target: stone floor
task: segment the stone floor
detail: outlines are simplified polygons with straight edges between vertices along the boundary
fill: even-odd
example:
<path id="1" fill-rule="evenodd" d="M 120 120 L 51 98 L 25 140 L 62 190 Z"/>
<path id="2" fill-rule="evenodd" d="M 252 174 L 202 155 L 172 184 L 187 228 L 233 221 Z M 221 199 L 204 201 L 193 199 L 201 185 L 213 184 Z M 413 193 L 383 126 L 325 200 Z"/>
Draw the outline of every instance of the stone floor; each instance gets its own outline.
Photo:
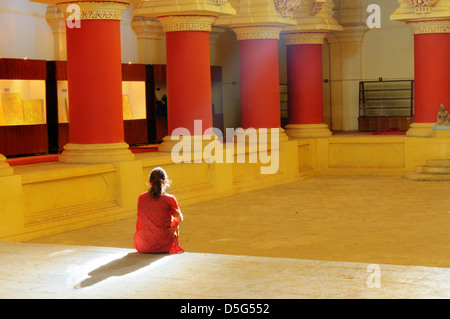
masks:
<path id="1" fill-rule="evenodd" d="M 104 298 L 119 299 L 132 298 L 197 299 L 261 299 L 374 298 L 450 298 L 450 269 L 414 266 L 376 265 L 357 263 L 326 261 L 197 253 L 186 253 L 175 255 L 160 254 L 156 255 L 140 254 L 131 249 L 103 247 L 18 243 L 0 242 L 0 256 L 2 263 L 0 274 L 0 298 L 35 298 L 48 299 L 59 298 L 88 299 Z"/>
<path id="2" fill-rule="evenodd" d="M 0 297 L 51 298 L 56 296 L 74 298 L 302 298 L 450 298 L 450 182 L 413 181 L 400 177 L 360 176 L 321 176 L 289 184 L 182 207 L 185 220 L 181 226 L 181 245 L 187 253 L 172 256 L 135 254 L 131 247 L 136 219 L 132 218 L 35 240 L 25 243 L 1 243 L 0 248 L 0 260 L 10 260 L 0 271 Z M 369 288 L 371 274 L 379 274 L 380 288 Z"/>

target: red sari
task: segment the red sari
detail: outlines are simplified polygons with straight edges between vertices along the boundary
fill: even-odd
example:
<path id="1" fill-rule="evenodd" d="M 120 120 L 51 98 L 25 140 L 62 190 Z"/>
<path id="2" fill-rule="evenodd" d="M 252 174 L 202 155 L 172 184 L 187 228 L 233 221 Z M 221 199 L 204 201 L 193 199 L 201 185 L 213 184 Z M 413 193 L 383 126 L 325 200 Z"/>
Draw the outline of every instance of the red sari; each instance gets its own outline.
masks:
<path id="1" fill-rule="evenodd" d="M 172 227 L 172 216 L 176 215 L 179 209 L 177 201 L 173 195 L 163 193 L 160 198 L 154 199 L 147 191 L 138 197 L 138 203 L 137 219 L 136 228 L 136 232 L 134 236 L 134 243 L 133 247 L 139 252 L 144 253 L 179 253 L 184 251 L 178 244 L 178 237 L 173 234 L 177 232 L 177 227 Z"/>

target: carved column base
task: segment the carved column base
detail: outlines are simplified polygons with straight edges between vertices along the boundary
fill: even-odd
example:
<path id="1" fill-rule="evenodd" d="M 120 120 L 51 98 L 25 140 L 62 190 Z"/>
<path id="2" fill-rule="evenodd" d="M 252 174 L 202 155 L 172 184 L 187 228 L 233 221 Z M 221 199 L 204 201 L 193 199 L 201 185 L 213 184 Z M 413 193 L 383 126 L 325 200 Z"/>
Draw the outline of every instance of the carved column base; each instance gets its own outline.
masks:
<path id="1" fill-rule="evenodd" d="M 267 145 L 270 147 L 271 144 L 275 143 L 285 142 L 289 141 L 289 137 L 286 134 L 285 129 L 281 128 L 255 129 L 251 128 L 246 130 L 240 129 L 236 129 L 236 133 L 234 137 L 234 143 L 239 143 L 239 141 L 243 141 L 244 136 L 246 140 L 245 144 L 252 144 Z M 272 136 L 276 138 L 276 140 L 272 140 Z"/>
<path id="2" fill-rule="evenodd" d="M 223 146 L 217 139 L 217 135 L 198 135 L 194 136 L 175 136 L 177 137 L 167 136 L 163 138 L 163 142 L 158 146 L 158 152 L 171 153 L 172 162 L 179 163 L 183 162 L 188 163 L 200 163 L 204 160 L 208 161 L 211 154 L 216 147 L 222 150 Z"/>
<path id="3" fill-rule="evenodd" d="M 97 144 L 66 144 L 62 153 L 59 158 L 59 162 L 75 164 L 93 164 L 110 163 L 128 161 L 134 160 L 134 154 L 129 149 L 127 144 L 123 142 L 119 143 Z"/>
<path id="4" fill-rule="evenodd" d="M 186 150 L 190 148 L 191 152 L 203 152 L 204 147 L 212 141 L 218 138 L 213 135 L 198 135 L 196 136 L 176 136 L 178 137 L 167 136 L 163 138 L 163 142 L 158 146 L 158 151 L 163 152 L 172 152 L 173 148 L 178 144 L 181 148 L 182 143 Z"/>
<path id="5" fill-rule="evenodd" d="M 311 138 L 328 137 L 332 136 L 332 132 L 329 129 L 328 124 L 289 124 L 285 126 L 286 130 L 286 134 L 291 138 Z"/>

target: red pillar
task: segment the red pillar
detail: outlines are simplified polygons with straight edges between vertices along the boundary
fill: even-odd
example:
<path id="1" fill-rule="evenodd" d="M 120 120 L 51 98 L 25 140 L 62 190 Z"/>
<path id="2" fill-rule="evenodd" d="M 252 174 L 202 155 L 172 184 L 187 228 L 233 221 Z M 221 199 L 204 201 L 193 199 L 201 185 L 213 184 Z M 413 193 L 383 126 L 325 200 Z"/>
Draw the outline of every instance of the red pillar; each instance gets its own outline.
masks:
<path id="1" fill-rule="evenodd" d="M 288 92 L 288 114 L 289 124 L 319 124 L 323 123 L 323 97 L 322 74 L 322 44 L 298 44 L 287 46 L 287 70 Z"/>
<path id="2" fill-rule="evenodd" d="M 134 156 L 124 141 L 123 120 L 120 24 L 122 13 L 128 4 L 127 2 L 107 1 L 81 1 L 76 3 L 80 12 L 78 21 L 75 25 L 67 24 L 66 32 L 67 52 L 67 67 L 69 102 L 70 143 L 64 146 L 64 150 L 59 158 L 59 162 L 70 163 L 83 163 L 87 164 L 119 162 L 133 160 Z M 58 3 L 62 12 L 66 12 L 69 2 Z"/>
<path id="3" fill-rule="evenodd" d="M 288 105 L 288 123 L 285 127 L 287 135 L 292 138 L 305 138 L 328 137 L 332 134 L 323 118 L 323 88 L 322 48 L 323 40 L 327 33 L 325 32 L 296 32 L 283 34 L 287 45 L 286 51 L 287 63 Z"/>
<path id="4" fill-rule="evenodd" d="M 81 28 L 67 28 L 67 58 L 70 117 L 70 144 L 92 144 L 119 143 L 124 141 L 122 101 L 121 47 L 120 42 L 120 20 L 81 20 Z"/>
<path id="5" fill-rule="evenodd" d="M 194 136 L 194 120 L 202 120 L 202 133 L 208 128 L 212 128 L 212 105 L 209 44 L 209 32 L 205 31 L 174 31 L 170 32 L 166 32 L 166 65 L 168 108 L 168 123 L 169 135 L 175 128 L 187 128 Z"/>
<path id="6" fill-rule="evenodd" d="M 438 33 L 434 34 L 414 34 L 415 74 L 415 110 L 414 123 L 435 123 L 437 115 L 439 111 L 441 102 L 448 108 L 450 105 L 450 33 Z"/>
<path id="7" fill-rule="evenodd" d="M 240 76 L 241 98 L 241 124 L 242 128 L 279 128 L 281 124 L 280 121 L 280 103 L 279 80 L 278 55 L 278 39 L 250 39 L 239 41 L 240 51 Z"/>

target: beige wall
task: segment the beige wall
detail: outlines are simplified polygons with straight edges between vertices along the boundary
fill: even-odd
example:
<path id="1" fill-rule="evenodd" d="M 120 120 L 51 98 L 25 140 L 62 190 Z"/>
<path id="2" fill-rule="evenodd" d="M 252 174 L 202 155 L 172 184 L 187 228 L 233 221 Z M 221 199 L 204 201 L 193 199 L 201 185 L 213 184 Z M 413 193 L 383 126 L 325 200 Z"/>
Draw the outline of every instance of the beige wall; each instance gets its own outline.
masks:
<path id="1" fill-rule="evenodd" d="M 133 18 L 133 12 L 132 7 L 127 7 L 122 15 L 121 28 L 121 37 L 122 59 L 122 63 L 127 63 L 129 62 L 138 63 L 138 51 L 137 38 L 135 33 L 132 29 L 130 24 Z"/>
<path id="2" fill-rule="evenodd" d="M 390 21 L 389 17 L 398 7 L 397 1 L 387 0 L 366 0 L 362 1 L 340 0 L 335 0 L 336 9 L 340 10 L 337 19 L 344 27 L 345 31 L 330 34 L 324 45 L 324 77 L 329 77 L 331 81 L 330 85 L 324 85 L 324 110 L 325 122 L 331 121 L 331 130 L 358 131 L 359 101 L 359 82 L 365 80 L 377 80 L 381 76 L 384 80 L 401 79 L 414 79 L 414 45 L 412 32 L 405 24 L 400 22 Z M 370 14 L 366 12 L 368 4 L 376 4 L 380 6 L 381 12 L 381 29 L 369 29 L 366 24 L 367 18 Z"/>
<path id="3" fill-rule="evenodd" d="M 0 57 L 5 58 L 22 58 L 27 57 L 30 59 L 41 59 L 50 60 L 54 59 L 53 42 L 53 37 L 52 32 L 45 19 L 45 15 L 47 6 L 42 4 L 32 3 L 27 0 L 1 0 L 0 5 Z"/>
<path id="4" fill-rule="evenodd" d="M 5 58 L 22 58 L 27 57 L 31 59 L 54 60 L 55 58 L 53 33 L 51 28 L 47 22 L 45 16 L 47 8 L 46 4 L 35 3 L 28 0 L 0 0 L 0 57 Z M 132 8 L 130 7 L 125 10 L 121 24 L 122 62 L 137 62 L 137 41 L 136 36 L 132 29 L 130 24 L 132 17 Z"/>
<path id="5" fill-rule="evenodd" d="M 381 77 L 386 80 L 391 79 L 414 79 L 414 46 L 413 35 L 410 28 L 404 22 L 390 21 L 389 16 L 397 9 L 398 5 L 397 1 L 387 0 L 372 0 L 370 3 L 378 4 L 381 9 L 381 29 L 370 29 L 366 34 L 363 40 L 362 47 L 362 74 L 363 80 L 377 80 Z"/>
<path id="6" fill-rule="evenodd" d="M 216 45 L 216 65 L 222 66 L 223 94 L 223 103 L 224 125 L 225 128 L 235 128 L 240 127 L 240 73 L 239 50 L 239 44 L 234 33 L 231 30 L 227 29 L 217 38 L 215 45 Z"/>

